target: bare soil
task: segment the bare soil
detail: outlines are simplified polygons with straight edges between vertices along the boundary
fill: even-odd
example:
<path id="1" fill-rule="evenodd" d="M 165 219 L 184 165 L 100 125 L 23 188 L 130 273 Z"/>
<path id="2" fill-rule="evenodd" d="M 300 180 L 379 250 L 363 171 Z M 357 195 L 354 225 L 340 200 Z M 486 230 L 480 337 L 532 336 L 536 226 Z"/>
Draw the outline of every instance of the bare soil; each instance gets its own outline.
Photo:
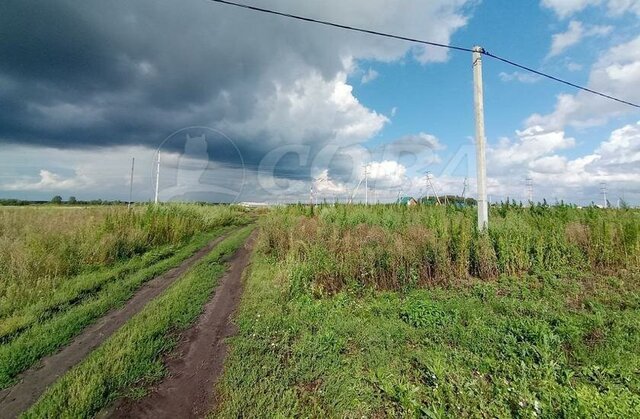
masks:
<path id="1" fill-rule="evenodd" d="M 149 391 L 147 395 L 140 400 L 124 399 L 120 400 L 108 411 L 101 416 L 113 418 L 192 418 L 205 416 L 212 408 L 215 400 L 214 387 L 223 369 L 224 362 L 228 349 L 225 339 L 236 333 L 237 329 L 231 319 L 240 301 L 243 289 L 243 273 L 248 265 L 255 237 L 255 232 L 249 238 L 243 247 L 234 254 L 230 261 L 230 267 L 220 280 L 213 297 L 206 305 L 196 324 L 182 334 L 177 348 L 165 358 L 168 375 Z"/>
<path id="2" fill-rule="evenodd" d="M 123 307 L 111 311 L 88 327 L 69 344 L 57 352 L 42 359 L 38 364 L 22 373 L 18 376 L 19 381 L 13 386 L 0 391 L 0 418 L 14 418 L 27 409 L 43 394 L 47 387 L 70 369 L 81 361 L 93 350 L 101 344 L 128 320 L 140 311 L 150 301 L 159 295 L 181 276 L 195 263 L 207 254 L 227 236 L 224 235 L 215 239 L 184 261 L 180 265 L 145 283 Z"/>

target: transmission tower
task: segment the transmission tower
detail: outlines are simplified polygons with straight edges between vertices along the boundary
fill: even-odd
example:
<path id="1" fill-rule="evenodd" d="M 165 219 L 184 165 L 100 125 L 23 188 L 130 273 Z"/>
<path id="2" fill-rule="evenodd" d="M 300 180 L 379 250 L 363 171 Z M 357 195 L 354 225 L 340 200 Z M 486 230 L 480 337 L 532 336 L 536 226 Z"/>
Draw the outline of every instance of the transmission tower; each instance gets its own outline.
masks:
<path id="1" fill-rule="evenodd" d="M 466 194 L 468 187 L 468 177 L 465 177 L 463 183 L 463 187 L 462 196 L 463 200 L 467 201 L 466 200 Z"/>
<path id="2" fill-rule="evenodd" d="M 314 195 L 313 178 L 311 181 L 310 190 L 309 201 L 310 205 L 314 206 Z"/>
<path id="3" fill-rule="evenodd" d="M 605 182 L 600 183 L 600 188 L 603 198 L 603 208 L 607 208 L 608 207 L 607 194 L 607 186 Z"/>
<path id="4" fill-rule="evenodd" d="M 528 177 L 526 179 L 527 199 L 530 205 L 533 205 L 533 182 L 532 178 Z"/>
<path id="5" fill-rule="evenodd" d="M 441 202 L 433 184 L 431 180 L 431 172 L 429 171 L 426 172 L 426 177 L 427 189 L 430 187 L 435 197 L 438 204 L 439 205 L 441 205 Z"/>
<path id="6" fill-rule="evenodd" d="M 365 183 L 365 205 L 368 205 L 368 165 L 365 165 L 364 177 Z"/>

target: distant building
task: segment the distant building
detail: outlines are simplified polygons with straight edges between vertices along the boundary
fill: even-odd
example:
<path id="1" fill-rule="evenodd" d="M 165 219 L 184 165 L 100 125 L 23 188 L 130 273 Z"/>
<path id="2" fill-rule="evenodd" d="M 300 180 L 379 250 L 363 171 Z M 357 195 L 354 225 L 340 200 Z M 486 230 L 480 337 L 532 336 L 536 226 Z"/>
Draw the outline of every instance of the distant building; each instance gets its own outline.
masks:
<path id="1" fill-rule="evenodd" d="M 402 197 L 398 199 L 398 204 L 403 205 L 409 206 L 413 206 L 418 205 L 418 201 L 415 198 L 411 197 Z"/>
<path id="2" fill-rule="evenodd" d="M 265 207 L 269 207 L 271 204 L 263 202 L 240 202 L 238 205 L 249 208 Z"/>

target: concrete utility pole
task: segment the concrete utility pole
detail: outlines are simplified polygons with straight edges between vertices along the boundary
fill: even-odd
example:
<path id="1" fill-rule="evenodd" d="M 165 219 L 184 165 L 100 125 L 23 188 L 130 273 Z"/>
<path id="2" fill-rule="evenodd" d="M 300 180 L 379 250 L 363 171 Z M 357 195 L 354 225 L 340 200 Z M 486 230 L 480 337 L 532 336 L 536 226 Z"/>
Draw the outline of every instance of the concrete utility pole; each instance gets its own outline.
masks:
<path id="1" fill-rule="evenodd" d="M 158 204 L 159 196 L 159 187 L 160 167 L 160 151 L 158 151 L 157 164 L 156 176 L 155 193 L 155 198 L 154 200 L 155 204 Z"/>
<path id="2" fill-rule="evenodd" d="M 132 195 L 133 183 L 134 171 L 135 159 L 133 156 L 132 161 L 131 171 L 130 178 L 130 186 L 128 208 L 130 208 L 132 204 Z"/>
<path id="3" fill-rule="evenodd" d="M 478 229 L 483 230 L 488 229 L 488 213 L 486 183 L 485 148 L 484 114 L 483 99 L 482 64 L 482 54 L 485 50 L 479 46 L 474 46 L 472 55 L 474 87 L 474 103 L 476 124 L 476 148 L 477 182 L 478 195 L 477 199 L 478 211 Z"/>

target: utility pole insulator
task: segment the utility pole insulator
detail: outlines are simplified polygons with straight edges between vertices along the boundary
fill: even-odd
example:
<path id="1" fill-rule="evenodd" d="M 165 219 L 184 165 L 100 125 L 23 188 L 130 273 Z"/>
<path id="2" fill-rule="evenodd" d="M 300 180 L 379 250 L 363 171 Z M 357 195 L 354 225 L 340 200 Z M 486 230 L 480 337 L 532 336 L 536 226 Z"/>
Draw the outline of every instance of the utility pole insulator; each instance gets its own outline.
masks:
<path id="1" fill-rule="evenodd" d="M 472 59 L 474 88 L 474 97 L 476 144 L 477 185 L 478 225 L 478 229 L 482 231 L 488 228 L 488 212 L 486 182 L 485 145 L 484 113 L 483 100 L 482 61 L 483 48 L 476 45 L 473 49 Z"/>

